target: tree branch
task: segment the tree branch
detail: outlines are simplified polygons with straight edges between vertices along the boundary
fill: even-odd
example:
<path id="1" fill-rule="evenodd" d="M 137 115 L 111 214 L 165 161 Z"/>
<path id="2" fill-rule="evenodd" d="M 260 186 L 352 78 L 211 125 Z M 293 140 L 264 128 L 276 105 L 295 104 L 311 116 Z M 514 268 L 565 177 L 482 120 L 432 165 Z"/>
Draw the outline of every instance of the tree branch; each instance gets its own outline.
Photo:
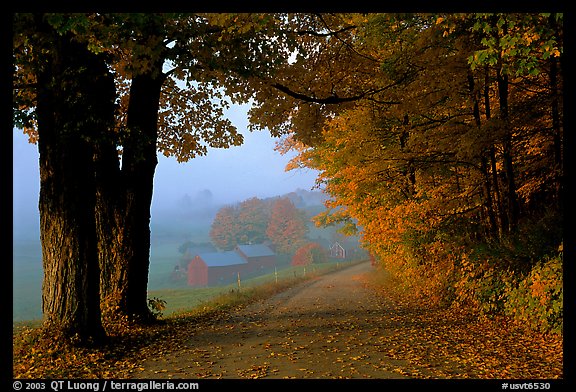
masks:
<path id="1" fill-rule="evenodd" d="M 363 99 L 368 99 L 381 104 L 399 104 L 402 102 L 396 101 L 379 101 L 373 98 L 373 96 L 392 87 L 402 83 L 406 76 L 405 76 L 379 89 L 371 89 L 353 96 L 345 97 L 339 97 L 336 93 L 324 98 L 319 98 L 301 93 L 295 92 L 288 87 L 279 83 L 274 83 L 270 86 L 296 99 L 306 102 L 324 104 L 338 104 L 355 101 Z"/>
<path id="2" fill-rule="evenodd" d="M 336 31 L 331 31 L 329 28 L 329 31 L 325 33 L 321 33 L 313 30 L 297 30 L 295 31 L 297 35 L 309 35 L 317 37 L 325 37 L 336 36 L 341 33 L 343 33 L 349 30 L 355 29 L 358 26 L 350 25 L 352 26 L 348 26 Z M 292 31 L 287 31 L 290 32 Z"/>
<path id="3" fill-rule="evenodd" d="M 296 92 L 285 86 L 279 83 L 275 83 L 271 85 L 271 86 L 284 93 L 292 97 L 305 102 L 324 104 L 337 104 L 359 100 L 367 94 L 365 93 L 354 96 L 341 98 L 336 95 L 332 95 L 324 98 L 318 98 L 304 94 Z"/>

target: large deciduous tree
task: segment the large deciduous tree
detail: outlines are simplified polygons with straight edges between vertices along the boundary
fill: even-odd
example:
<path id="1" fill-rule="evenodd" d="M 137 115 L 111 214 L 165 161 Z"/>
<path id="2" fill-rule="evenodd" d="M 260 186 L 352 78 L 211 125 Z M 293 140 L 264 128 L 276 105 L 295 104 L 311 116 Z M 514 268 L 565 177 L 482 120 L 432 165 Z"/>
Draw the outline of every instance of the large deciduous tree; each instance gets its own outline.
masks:
<path id="1" fill-rule="evenodd" d="M 111 160 L 101 166 L 111 170 L 101 177 L 111 180 L 101 187 L 102 201 L 99 205 L 101 262 L 102 268 L 102 295 L 107 307 L 135 319 L 147 320 L 151 318 L 146 299 L 149 259 L 150 232 L 149 228 L 153 178 L 157 162 L 156 151 L 184 161 L 206 153 L 208 146 L 222 148 L 242 144 L 242 137 L 223 114 L 230 101 L 243 102 L 252 95 L 252 80 L 264 73 L 269 73 L 288 57 L 287 43 L 278 44 L 270 42 L 269 30 L 278 23 L 277 19 L 261 15 L 203 15 L 147 14 L 125 15 L 107 15 L 114 24 L 123 26 L 118 35 L 122 56 L 112 65 L 122 75 L 128 75 L 130 79 L 130 90 L 121 102 L 122 114 L 119 124 L 119 145 L 122 151 L 121 167 Z"/>
<path id="2" fill-rule="evenodd" d="M 97 157 L 99 164 L 99 201 L 97 211 L 100 255 L 102 299 L 107 309 L 113 309 L 131 318 L 146 321 L 153 319 L 147 305 L 147 290 L 150 248 L 150 208 L 152 200 L 154 174 L 157 163 L 158 122 L 161 92 L 166 76 L 163 71 L 165 55 L 162 45 L 165 19 L 161 18 L 142 17 L 135 22 L 129 19 L 126 23 L 133 22 L 134 36 L 127 39 L 135 45 L 131 53 L 131 80 L 125 116 L 126 120 L 121 131 L 122 162 L 113 158 L 112 148 Z M 143 50 L 143 45 L 150 45 L 150 51 Z"/>
<path id="3" fill-rule="evenodd" d="M 320 244 L 316 243 L 307 243 L 297 249 L 292 258 L 291 265 L 296 266 L 300 265 L 305 266 L 314 263 L 322 263 L 328 261 L 328 252 Z"/>
<path id="4" fill-rule="evenodd" d="M 238 246 L 238 238 L 241 231 L 241 228 L 238 222 L 238 216 L 236 208 L 232 206 L 225 206 L 218 211 L 211 226 L 210 233 L 210 237 L 213 244 L 218 248 L 224 250 L 233 250 L 237 244 Z"/>
<path id="5" fill-rule="evenodd" d="M 76 41 L 70 32 L 58 32 L 44 17 L 28 15 L 16 19 L 16 31 L 34 31 L 29 36 L 15 35 L 15 60 L 23 79 L 34 83 L 35 96 L 21 92 L 15 96 L 15 103 L 34 102 L 40 163 L 40 192 L 39 207 L 44 276 L 43 280 L 42 303 L 45 325 L 56 339 L 66 339 L 82 344 L 101 341 L 104 335 L 100 314 L 99 289 L 99 268 L 95 216 L 96 200 L 95 155 L 99 141 L 112 131 L 114 124 L 115 85 L 104 55 L 92 53 L 83 43 Z"/>
<path id="6" fill-rule="evenodd" d="M 230 250 L 235 248 L 239 244 L 256 244 L 265 242 L 268 238 L 266 232 L 270 214 L 270 203 L 264 201 L 256 197 L 252 197 L 243 201 L 235 206 L 226 206 L 221 208 L 217 213 L 211 226 L 210 235 L 213 244 L 220 249 L 225 250 Z"/>
<path id="7" fill-rule="evenodd" d="M 150 206 L 157 150 L 183 161 L 206 152 L 206 146 L 223 147 L 242 143 L 242 138 L 222 115 L 227 102 L 222 99 L 225 91 L 236 102 L 248 99 L 253 82 L 284 62 L 289 53 L 288 40 L 271 41 L 269 30 L 280 21 L 275 17 L 264 15 L 82 14 L 16 14 L 14 41 L 17 87 L 14 91 L 15 118 L 38 143 L 41 157 L 41 201 L 43 256 L 46 273 L 44 288 L 44 310 L 48 323 L 69 335 L 79 335 L 83 341 L 100 335 L 99 292 L 107 311 L 139 320 L 151 320 L 146 299 L 149 258 L 149 236 Z M 113 72 L 120 95 L 114 95 Z M 116 128 L 108 122 L 116 116 Z"/>
<path id="8" fill-rule="evenodd" d="M 240 235 L 238 241 L 239 244 L 257 244 L 265 242 L 267 239 L 266 230 L 269 219 L 270 209 L 269 204 L 262 200 L 256 197 L 252 197 L 240 203 L 238 217 L 238 222 L 241 229 Z"/>

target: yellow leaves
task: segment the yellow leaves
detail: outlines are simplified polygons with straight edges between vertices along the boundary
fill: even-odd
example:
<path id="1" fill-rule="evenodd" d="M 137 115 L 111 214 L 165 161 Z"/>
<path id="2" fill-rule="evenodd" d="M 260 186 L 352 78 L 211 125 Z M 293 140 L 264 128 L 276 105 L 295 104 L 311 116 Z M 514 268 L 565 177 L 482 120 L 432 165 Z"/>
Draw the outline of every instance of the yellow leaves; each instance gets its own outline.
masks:
<path id="1" fill-rule="evenodd" d="M 523 38 L 523 39 L 527 45 L 529 45 L 534 41 L 536 41 L 540 39 L 540 35 L 537 32 L 533 31 L 528 31 L 524 33 Z"/>
<path id="2" fill-rule="evenodd" d="M 299 368 L 301 369 L 297 369 L 300 370 L 302 372 L 306 373 L 308 375 L 313 375 L 314 373 L 314 371 L 309 369 L 303 368 Z"/>
<path id="3" fill-rule="evenodd" d="M 238 375 L 243 378 L 257 379 L 262 378 L 267 376 L 269 371 L 269 367 L 268 363 L 263 365 L 253 365 L 248 368 L 249 369 L 239 370 L 237 371 Z"/>

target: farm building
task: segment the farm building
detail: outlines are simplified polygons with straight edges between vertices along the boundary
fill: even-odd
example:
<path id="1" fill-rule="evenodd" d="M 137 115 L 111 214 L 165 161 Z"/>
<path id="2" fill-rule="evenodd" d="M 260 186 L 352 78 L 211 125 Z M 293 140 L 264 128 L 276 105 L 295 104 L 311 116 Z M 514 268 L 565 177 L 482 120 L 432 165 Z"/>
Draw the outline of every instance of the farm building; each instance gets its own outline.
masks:
<path id="1" fill-rule="evenodd" d="M 249 263 L 235 251 L 229 251 L 227 252 L 217 252 L 205 253 L 197 255 L 190 261 L 188 268 L 188 285 L 193 286 L 202 287 L 221 283 L 233 281 L 237 274 L 245 271 Z"/>
<path id="2" fill-rule="evenodd" d="M 346 249 L 338 242 L 334 242 L 330 247 L 329 252 L 330 250 L 330 257 L 334 258 L 345 259 L 346 257 Z"/>
<path id="3" fill-rule="evenodd" d="M 196 287 L 203 287 L 230 283 L 236 280 L 238 275 L 256 275 L 260 272 L 264 273 L 267 270 L 275 266 L 276 260 L 276 255 L 271 249 L 264 245 L 259 244 L 257 245 L 239 245 L 234 251 L 202 253 L 197 255 L 189 262 L 188 269 L 188 285 Z"/>
<path id="4" fill-rule="evenodd" d="M 267 245 L 261 244 L 255 244 L 253 245 L 238 245 L 236 248 L 236 252 L 247 261 L 250 266 L 250 271 L 253 272 L 274 268 L 276 261 L 276 254 Z"/>

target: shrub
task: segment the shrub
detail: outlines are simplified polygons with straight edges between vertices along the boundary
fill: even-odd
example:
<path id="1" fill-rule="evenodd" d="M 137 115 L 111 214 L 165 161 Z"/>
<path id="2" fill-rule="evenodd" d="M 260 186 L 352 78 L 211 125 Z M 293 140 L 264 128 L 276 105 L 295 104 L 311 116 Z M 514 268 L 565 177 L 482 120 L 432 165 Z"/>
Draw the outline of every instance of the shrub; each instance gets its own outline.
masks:
<path id="1" fill-rule="evenodd" d="M 563 286 L 562 253 L 553 257 L 546 257 L 534 266 L 528 275 L 515 284 L 508 284 L 507 288 L 504 312 L 518 322 L 523 323 L 533 329 L 543 332 L 562 333 L 563 321 Z"/>
<path id="2" fill-rule="evenodd" d="M 148 299 L 148 306 L 152 314 L 157 318 L 159 318 L 163 316 L 163 311 L 165 310 L 166 306 L 166 301 L 155 297 Z"/>
<path id="3" fill-rule="evenodd" d="M 505 293 L 508 282 L 512 280 L 514 275 L 510 270 L 502 267 L 500 260 L 495 259 L 487 255 L 472 257 L 463 254 L 459 271 L 459 275 L 454 285 L 455 289 L 455 301 L 459 304 L 469 306 L 485 315 L 494 315 L 502 313 L 505 305 Z"/>

